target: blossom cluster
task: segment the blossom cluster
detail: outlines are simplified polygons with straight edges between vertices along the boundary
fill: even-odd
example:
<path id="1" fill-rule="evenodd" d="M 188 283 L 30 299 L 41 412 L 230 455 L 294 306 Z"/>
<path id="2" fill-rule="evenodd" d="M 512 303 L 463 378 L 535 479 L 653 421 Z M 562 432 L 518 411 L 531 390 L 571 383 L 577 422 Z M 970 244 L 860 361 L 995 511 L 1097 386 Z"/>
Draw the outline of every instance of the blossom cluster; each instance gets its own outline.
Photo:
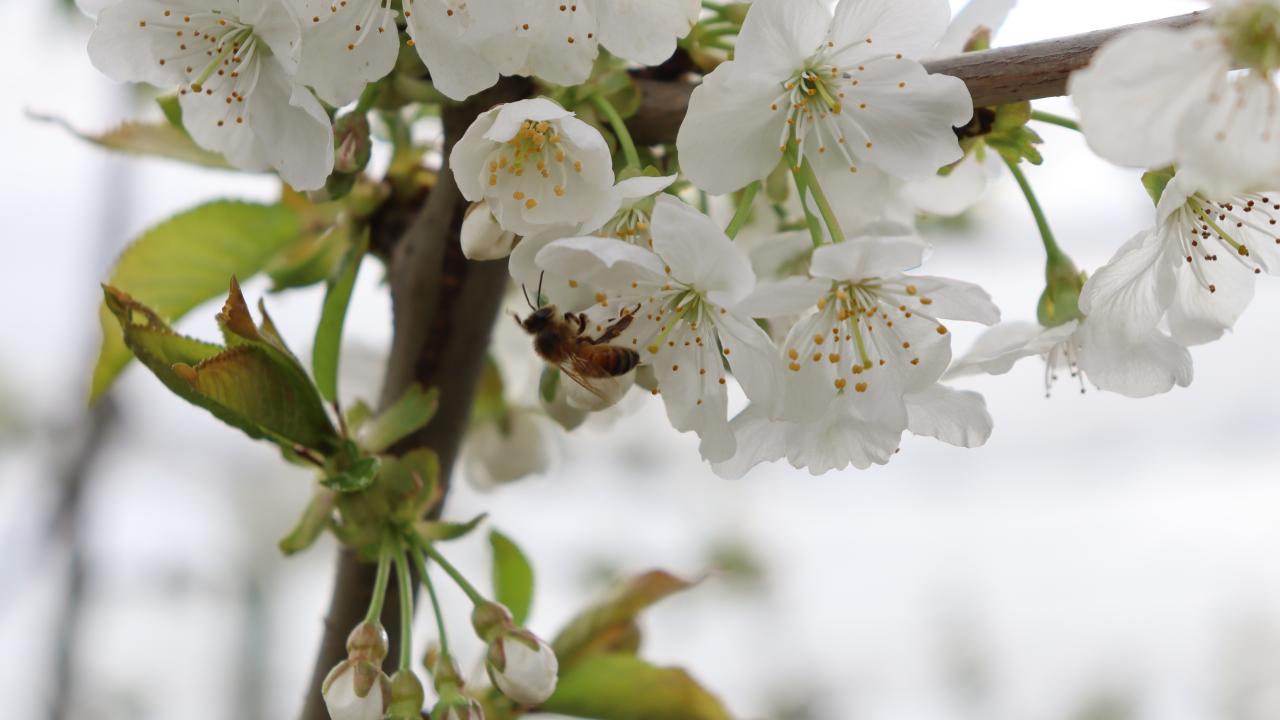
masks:
<path id="1" fill-rule="evenodd" d="M 445 158 L 459 189 L 472 206 L 462 226 L 462 250 L 472 260 L 505 260 L 539 324 L 521 321 L 563 382 L 543 400 L 567 415 L 607 409 L 637 387 L 660 397 L 673 428 L 698 435 L 702 457 L 721 475 L 739 476 L 760 462 L 783 460 L 814 473 L 888 463 L 908 432 L 968 448 L 985 443 L 993 427 L 981 395 L 945 384 L 965 374 L 1007 372 L 1021 357 L 1042 356 L 1048 383 L 1062 369 L 1105 390 L 1141 398 L 1192 382 L 1190 347 L 1222 337 L 1252 298 L 1255 276 L 1280 271 L 1280 88 L 1280 5 L 1272 0 L 1214 0 L 1210 18 L 1185 29 L 1146 29 L 1121 34 L 1070 80 L 1081 131 L 1100 157 L 1140 170 L 1156 204 L 1153 227 L 1120 246 L 1112 260 L 1091 273 L 1081 273 L 1053 237 L 1018 163 L 1040 161 L 1029 104 L 976 109 L 964 81 L 927 70 L 925 59 L 984 49 L 1014 5 L 1013 0 L 973 0 L 953 19 L 947 0 L 758 0 L 710 33 L 697 32 L 714 8 L 693 0 L 401 0 L 108 0 L 88 48 L 93 62 L 111 78 L 177 88 L 185 127 L 195 142 L 245 169 L 272 169 L 298 190 L 322 188 L 335 168 L 333 117 L 405 63 L 420 61 L 435 91 L 452 101 L 466 99 L 509 75 L 535 77 L 543 95 L 493 107 L 475 120 Z M 970 208 L 1006 171 L 1016 177 L 1036 214 L 1048 258 L 1037 323 L 1008 323 L 980 286 L 923 272 L 929 248 L 914 226 L 920 213 L 956 215 Z M 663 64 L 687 38 L 732 35 L 731 53 L 704 63 L 675 143 L 641 156 L 603 90 L 591 88 L 602 54 L 634 66 Z M 489 485 L 544 467 L 547 459 L 533 413 L 521 410 L 472 445 L 491 463 L 470 462 Z M 953 361 L 951 323 L 992 325 L 965 356 Z M 727 228 L 712 218 L 710 195 L 736 210 Z M 529 449 L 505 453 L 501 444 L 517 436 Z M 731 413 L 737 388 L 746 396 L 745 409 Z M 778 177 L 793 190 L 775 192 Z"/>

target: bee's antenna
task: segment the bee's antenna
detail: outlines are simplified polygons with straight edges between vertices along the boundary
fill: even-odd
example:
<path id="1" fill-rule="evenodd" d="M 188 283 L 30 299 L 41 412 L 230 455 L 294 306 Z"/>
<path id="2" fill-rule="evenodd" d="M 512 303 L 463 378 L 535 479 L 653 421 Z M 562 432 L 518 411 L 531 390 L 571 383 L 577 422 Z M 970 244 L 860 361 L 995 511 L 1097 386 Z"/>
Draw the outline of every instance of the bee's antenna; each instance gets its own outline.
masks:
<path id="1" fill-rule="evenodd" d="M 541 290 L 545 276 L 545 271 L 540 274 L 537 292 L 537 297 L 540 305 L 543 302 Z"/>
<path id="2" fill-rule="evenodd" d="M 530 308 L 535 310 L 537 309 L 531 301 L 527 293 L 527 289 L 525 285 L 521 283 L 522 292 L 526 301 Z"/>

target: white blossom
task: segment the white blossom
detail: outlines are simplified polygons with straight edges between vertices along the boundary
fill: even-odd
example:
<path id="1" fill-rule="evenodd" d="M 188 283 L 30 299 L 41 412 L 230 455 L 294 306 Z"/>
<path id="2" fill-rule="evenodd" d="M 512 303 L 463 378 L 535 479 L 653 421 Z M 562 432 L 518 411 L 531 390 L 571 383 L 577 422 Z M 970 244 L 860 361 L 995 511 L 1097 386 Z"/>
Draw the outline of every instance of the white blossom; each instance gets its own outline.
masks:
<path id="1" fill-rule="evenodd" d="M 557 684 L 558 663 L 555 653 L 545 642 L 528 632 L 501 633 L 491 644 L 486 663 L 489 674 L 498 690 L 504 695 L 519 704 L 526 706 L 538 706 L 552 696 Z"/>
<path id="2" fill-rule="evenodd" d="M 794 324 L 782 346 L 787 372 L 783 401 L 773 409 L 753 406 L 733 420 L 739 454 L 715 468 L 723 475 L 738 476 L 757 463 L 783 458 L 816 474 L 853 465 L 860 468 L 888 462 L 907 429 L 962 445 L 985 442 L 991 424 L 980 396 L 961 393 L 936 385 L 951 360 L 950 331 L 941 319 L 995 323 L 1000 315 L 987 294 L 975 285 L 950 279 L 902 274 L 920 264 L 928 246 L 912 236 L 862 237 L 814 250 L 808 277 L 795 277 L 761 287 L 743 305 L 744 310 L 762 318 L 810 311 Z M 762 437 L 772 434 L 778 437 L 767 443 Z"/>
<path id="3" fill-rule="evenodd" d="M 1244 195 L 1216 201 L 1193 191 L 1186 175 L 1178 174 L 1166 187 L 1158 205 L 1156 226 L 1137 235 L 1118 250 L 1115 256 L 1088 280 L 1080 296 L 1080 308 L 1091 321 L 1130 339 L 1142 338 L 1164 323 L 1174 343 L 1185 346 L 1214 341 L 1231 328 L 1253 297 L 1255 274 L 1280 271 L 1280 193 Z"/>
<path id="4" fill-rule="evenodd" d="M 232 165 L 247 170 L 275 169 L 285 181 L 300 191 L 322 188 L 334 164 L 333 133 L 329 118 L 317 98 L 295 78 L 301 50 L 299 21 L 281 0 L 122 0 L 100 11 L 89 45 L 89 56 L 96 67 L 114 80 L 150 83 L 162 87 L 178 85 L 184 125 L 198 145 L 223 154 Z"/>
<path id="5" fill-rule="evenodd" d="M 503 259 L 510 255 L 518 237 L 515 233 L 503 229 L 490 211 L 488 201 L 482 201 L 469 207 L 463 221 L 460 233 L 460 243 L 464 254 L 468 259 L 482 261 Z"/>
<path id="6" fill-rule="evenodd" d="M 552 462 L 552 438 L 547 418 L 534 411 L 516 407 L 510 408 L 501 421 L 496 419 L 479 423 L 469 429 L 460 453 L 465 477 L 476 489 L 489 490 L 549 470 Z"/>
<path id="7" fill-rule="evenodd" d="M 982 373 L 1004 375 L 1021 359 L 1036 356 L 1042 358 L 1045 366 L 1044 385 L 1047 398 L 1060 374 L 1065 373 L 1079 382 L 1080 390 L 1084 393 L 1086 378 L 1098 388 L 1137 398 L 1168 392 L 1174 385 L 1188 386 L 1193 374 L 1191 359 L 1187 350 L 1154 329 L 1141 337 L 1129 338 L 1119 333 L 1109 333 L 1086 321 L 1074 320 L 1052 328 L 1046 328 L 1035 323 L 1014 322 L 996 326 L 981 335 L 968 352 L 952 366 L 945 377 L 952 378 Z"/>
<path id="8" fill-rule="evenodd" d="M 930 49 L 946 30 L 950 11 L 946 0 L 841 0 L 833 14 L 822 0 L 757 0 L 751 7 L 737 41 L 734 60 L 719 65 L 694 92 L 677 141 L 682 167 L 694 184 L 713 194 L 727 193 L 766 176 L 780 161 L 793 136 L 822 178 L 856 172 L 868 164 L 900 179 L 922 179 L 963 156 L 952 127 L 964 125 L 972 115 L 971 99 L 964 83 L 953 77 L 930 74 L 913 58 Z"/>
<path id="9" fill-rule="evenodd" d="M 357 99 L 367 84 L 385 77 L 394 68 L 400 48 L 399 32 L 390 0 L 297 0 L 299 4 L 298 14 L 303 25 L 301 58 L 296 82 L 313 88 L 320 98 L 335 106 L 345 105 Z"/>
<path id="10" fill-rule="evenodd" d="M 587 313 L 598 333 L 627 314 L 633 318 L 616 343 L 635 348 L 653 369 L 671 424 L 681 432 L 694 431 L 700 436 L 702 457 L 715 461 L 731 457 L 736 446 L 727 420 L 727 364 L 750 398 L 770 407 L 779 386 L 775 346 L 749 315 L 739 312 L 734 305 L 752 292 L 756 280 L 746 257 L 710 219 L 670 195 L 658 196 L 652 216 L 652 251 L 614 238 L 588 236 L 552 241 L 537 254 L 538 266 L 598 289 L 595 305 Z"/>
<path id="11" fill-rule="evenodd" d="M 612 158 L 605 140 L 598 131 L 548 99 L 536 98 L 502 105 L 478 117 L 455 146 L 449 160 L 460 191 L 469 201 L 487 200 L 491 212 L 503 229 L 522 235 L 532 235 L 546 229 L 564 225 L 575 226 L 592 217 L 601 205 L 609 202 L 614 180 Z"/>
<path id="12" fill-rule="evenodd" d="M 1080 113 L 1080 123 L 1091 146 L 1100 156 L 1124 166 L 1158 168 L 1174 164 L 1195 178 L 1195 185 L 1218 196 L 1280 185 L 1280 93 L 1273 77 L 1280 61 L 1280 6 L 1272 0 L 1215 0 L 1212 20 L 1181 30 L 1145 28 L 1125 33 L 1103 46 L 1087 68 L 1073 75 L 1068 89 Z"/>
<path id="13" fill-rule="evenodd" d="M 358 694 L 355 684 L 356 676 L 355 666 L 349 666 L 327 681 L 323 696 L 331 720 L 381 720 L 390 701 L 390 692 L 389 681 L 384 677 L 379 677 L 371 689 L 362 696 Z"/>

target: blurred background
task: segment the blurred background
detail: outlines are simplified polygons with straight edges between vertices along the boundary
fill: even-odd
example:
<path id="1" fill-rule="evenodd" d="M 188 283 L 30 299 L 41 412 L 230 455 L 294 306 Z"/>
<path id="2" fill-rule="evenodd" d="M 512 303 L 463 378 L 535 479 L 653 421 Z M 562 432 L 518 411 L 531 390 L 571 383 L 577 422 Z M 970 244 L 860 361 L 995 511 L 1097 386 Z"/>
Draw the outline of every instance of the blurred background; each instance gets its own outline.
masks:
<path id="1" fill-rule="evenodd" d="M 547 636 L 615 577 L 658 566 L 689 576 L 720 568 L 704 584 L 653 609 L 643 621 L 649 658 L 687 667 L 743 718 L 778 720 L 1274 720 L 1280 717 L 1280 389 L 1275 380 L 1280 284 L 1263 278 L 1256 301 L 1230 337 L 1194 351 L 1197 378 L 1192 387 L 1141 403 L 1079 388 L 1066 378 L 1046 400 L 1040 363 L 1027 360 L 1006 377 L 966 381 L 985 395 L 998 425 L 988 446 L 968 452 L 909 437 L 891 467 L 813 477 L 785 466 L 763 467 L 737 483 L 720 480 L 698 461 L 695 439 L 672 432 L 655 400 L 608 428 L 557 436 L 554 471 L 486 494 L 460 482 L 446 509 L 456 519 L 487 510 L 494 526 L 515 537 L 535 563 L 539 583 L 530 627 Z M 310 494 L 311 477 L 173 397 L 136 365 L 125 374 L 95 421 L 83 405 L 97 341 L 98 285 L 126 240 L 181 209 L 218 197 L 269 199 L 278 191 L 273 180 L 108 155 L 25 113 L 52 113 L 88 130 L 154 109 L 145 98 L 100 76 L 83 52 L 91 22 L 54 0 L 0 3 L 1 129 L 7 173 L 0 199 L 7 264 L 0 287 L 0 697 L 2 718 L 290 718 L 300 708 L 328 596 L 334 547 L 328 540 L 288 562 L 275 550 Z M 1090 271 L 1154 216 L 1137 174 L 1103 164 L 1070 131 L 1044 127 L 1046 165 L 1029 171 L 1063 246 Z M 1042 252 L 1031 217 L 1008 177 L 965 221 L 928 226 L 935 250 L 929 273 L 968 279 L 987 287 L 1010 320 L 1031 320 L 1042 284 Z M 1204 4 L 1169 0 L 1022 0 L 996 44 L 1010 44 L 1187 12 Z M 369 397 L 389 335 L 389 307 L 373 263 L 362 275 L 347 330 L 346 390 Z M 272 313 L 294 348 L 306 354 L 321 298 L 318 290 L 268 297 Z M 487 550 L 480 536 L 456 546 L 457 561 L 479 578 L 487 574 Z M 211 307 L 180 325 L 192 335 L 214 337 Z M 466 623 L 464 599 L 447 589 L 445 600 L 453 626 Z M 957 351 L 967 348 L 975 333 L 956 326 Z M 1069 101 L 1046 101 L 1042 109 L 1072 115 Z"/>

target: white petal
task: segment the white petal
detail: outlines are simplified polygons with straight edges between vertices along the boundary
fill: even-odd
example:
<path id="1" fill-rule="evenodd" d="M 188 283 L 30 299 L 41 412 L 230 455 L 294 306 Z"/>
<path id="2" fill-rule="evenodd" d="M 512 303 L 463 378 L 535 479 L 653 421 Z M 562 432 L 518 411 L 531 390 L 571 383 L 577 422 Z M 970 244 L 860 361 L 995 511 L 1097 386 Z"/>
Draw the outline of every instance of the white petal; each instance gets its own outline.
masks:
<path id="1" fill-rule="evenodd" d="M 794 425 L 795 430 L 789 434 L 788 459 L 796 468 L 807 468 L 814 476 L 851 466 L 864 470 L 874 464 L 887 464 L 899 446 L 902 434 L 908 426 L 907 410 L 901 400 L 883 394 L 875 403 L 870 402 L 871 394 L 847 397 L 831 405 L 827 416 L 819 422 Z"/>
<path id="2" fill-rule="evenodd" d="M 527 410 L 516 410 L 509 413 L 505 429 L 497 422 L 487 422 L 474 426 L 467 432 L 461 452 L 464 477 L 477 489 L 490 490 L 528 476 L 546 472 L 551 466 L 550 439 L 545 425 L 546 419 Z"/>
<path id="3" fill-rule="evenodd" d="M 785 427 L 787 423 L 773 420 L 760 406 L 751 405 L 729 423 L 735 435 L 737 449 L 735 455 L 728 460 L 712 464 L 713 470 L 718 476 L 727 479 L 739 479 L 759 463 L 777 461 L 786 456 L 787 450 Z"/>
<path id="4" fill-rule="evenodd" d="M 1144 337 L 1157 325 L 1172 300 L 1174 289 L 1174 274 L 1160 233 L 1154 230 L 1138 234 L 1121 248 L 1111 260 L 1090 277 L 1083 287 L 1079 300 L 1080 310 L 1089 317 L 1091 324 L 1106 324 L 1132 337 Z"/>
<path id="5" fill-rule="evenodd" d="M 604 288 L 616 288 L 627 287 L 636 278 L 659 282 L 665 275 L 662 260 L 652 252 L 634 245 L 612 238 L 578 237 L 557 240 L 548 244 L 536 254 L 536 264 L 548 272 L 580 282 Z"/>
<path id="6" fill-rule="evenodd" d="M 655 177 L 651 176 L 638 176 L 619 181 L 615 184 L 606 203 L 601 204 L 596 212 L 582 224 L 582 232 L 596 232 L 612 219 L 622 208 L 628 206 L 633 202 L 662 192 L 675 182 L 677 175 Z"/>
<path id="7" fill-rule="evenodd" d="M 464 35 L 470 18 L 466 11 L 466 3 L 458 0 L 405 0 L 407 31 L 431 76 L 432 84 L 442 93 L 453 100 L 462 100 L 495 84 L 499 77 L 498 69 L 483 51 L 484 43 L 468 42 Z"/>
<path id="8" fill-rule="evenodd" d="M 830 292 L 831 282 L 827 280 L 804 277 L 790 277 L 779 281 L 759 284 L 752 293 L 732 307 L 735 311 L 747 317 L 758 318 L 776 318 L 800 314 L 814 307 L 820 298 Z"/>
<path id="9" fill-rule="evenodd" d="M 1177 132 L 1178 161 L 1182 172 L 1192 176 L 1196 187 L 1209 195 L 1223 197 L 1244 190 L 1273 187 L 1280 183 L 1280 94 L 1271 78 L 1250 72 L 1230 82 L 1224 80 L 1184 118 Z"/>
<path id="10" fill-rule="evenodd" d="M 716 318 L 716 328 L 724 356 L 737 380 L 750 400 L 767 411 L 774 412 L 777 407 L 782 389 L 782 371 L 780 359 L 777 349 L 767 334 L 749 318 L 738 317 L 733 313 L 723 313 Z"/>
<path id="11" fill-rule="evenodd" d="M 755 275 L 743 250 L 736 246 L 710 218 L 678 199 L 668 195 L 657 197 L 652 221 L 653 248 L 670 269 L 672 276 L 705 292 L 712 302 L 723 305 L 730 305 L 745 298 L 755 286 Z"/>
<path id="12" fill-rule="evenodd" d="M 937 175 L 910 183 L 903 189 L 908 199 L 923 212 L 943 217 L 952 217 L 961 215 L 983 199 L 994 182 L 1002 175 L 1004 167 L 997 153 L 991 150 L 984 150 L 981 160 L 976 153 L 970 153 L 946 175 Z"/>
<path id="13" fill-rule="evenodd" d="M 1193 379 L 1192 361 L 1188 351 L 1159 332 L 1151 330 L 1136 339 L 1095 325 L 1087 318 L 1077 337 L 1079 346 L 1079 365 L 1090 381 L 1101 389 L 1136 398 L 1143 398 L 1167 392 L 1175 385 L 1186 387 Z"/>
<path id="14" fill-rule="evenodd" d="M 369 82 L 378 80 L 390 73 L 394 66 L 399 52 L 400 42 L 394 14 L 382 6 L 382 0 L 350 0 L 335 13 L 331 13 L 332 0 L 306 0 L 301 11 L 305 24 L 302 52 L 296 82 L 312 87 L 320 98 L 335 106 L 341 106 L 356 100 Z"/>
<path id="15" fill-rule="evenodd" d="M 1205 281 L 1195 275 L 1188 264 L 1178 266 L 1175 294 L 1168 313 L 1169 327 L 1173 341 L 1185 346 L 1207 343 L 1216 340 L 1234 325 L 1254 297 L 1254 272 L 1229 255 L 1215 262 L 1200 262 Z M 1212 292 L 1202 282 L 1209 282 L 1215 288 Z"/>
<path id="16" fill-rule="evenodd" d="M 495 142 L 504 143 L 514 138 L 526 121 L 536 122 L 557 120 L 572 117 L 573 113 L 565 109 L 553 101 L 543 97 L 539 97 L 507 103 L 497 108 L 496 117 L 483 135 L 485 139 Z"/>
<path id="17" fill-rule="evenodd" d="M 929 246 L 918 237 L 867 237 L 835 244 L 822 246 L 814 251 L 811 272 L 813 276 L 826 279 L 856 281 L 887 276 L 919 266 Z"/>
<path id="18" fill-rule="evenodd" d="M 323 187 L 334 166 L 333 131 L 327 113 L 308 88 L 293 84 L 277 64 L 265 62 L 245 120 L 253 130 L 260 153 L 286 183 L 298 190 L 314 190 Z"/>
<path id="19" fill-rule="evenodd" d="M 917 212 L 904 193 L 906 183 L 872 165 L 862 164 L 856 172 L 851 172 L 842 155 L 829 151 L 819 154 L 812 164 L 847 239 L 866 235 L 911 234 Z M 904 226 L 900 231 L 888 232 L 883 229 L 885 225 Z"/>
<path id="20" fill-rule="evenodd" d="M 779 79 L 734 66 L 736 62 L 726 62 L 706 76 L 690 97 L 687 113 L 678 133 L 677 146 L 682 170 L 695 185 L 713 195 L 727 194 L 768 175 L 783 158 L 780 148 L 786 117 Z"/>
<path id="21" fill-rule="evenodd" d="M 774 82 L 780 82 L 802 68 L 805 62 L 822 44 L 831 22 L 831 13 L 821 0 L 758 0 L 753 2 L 736 41 L 735 62 L 754 72 L 766 73 Z"/>
<path id="22" fill-rule="evenodd" d="M 1011 322 L 1001 324 L 991 328 L 980 335 L 968 352 L 954 363 L 944 377 L 951 378 L 983 373 L 995 375 L 1002 375 L 1010 371 L 1016 362 L 1023 358 L 1040 354 L 1041 350 L 1031 347 L 1032 343 L 1046 332 L 1038 323 Z M 1076 327 L 1074 322 L 1070 324 L 1072 333 Z"/>
<path id="23" fill-rule="evenodd" d="M 714 342 L 695 343 L 694 334 L 683 322 L 668 337 L 675 347 L 663 347 L 652 361 L 653 368 L 669 420 L 675 429 L 682 432 L 695 431 L 700 439 L 700 452 L 703 458 L 712 463 L 725 461 L 733 457 L 737 444 L 727 418 L 727 390 L 721 380 L 725 378 L 720 354 Z"/>
<path id="24" fill-rule="evenodd" d="M 972 100 L 966 85 L 959 79 L 949 76 L 929 73 L 914 60 L 884 56 L 868 60 L 857 67 L 848 69 L 857 85 L 844 85 L 845 98 L 842 111 L 836 118 L 858 160 L 875 165 L 891 175 L 906 180 L 927 179 L 943 167 L 961 159 L 963 155 L 953 128 L 965 125 L 973 115 Z M 805 150 L 810 157 L 814 155 L 811 144 Z"/>
<path id="25" fill-rule="evenodd" d="M 676 40 L 687 35 L 700 14 L 701 4 L 699 0 L 606 0 L 598 14 L 598 38 L 600 43 L 615 55 L 642 65 L 658 65 L 670 58 L 676 49 Z"/>
<path id="26" fill-rule="evenodd" d="M 837 47 L 848 46 L 853 52 L 887 54 L 901 53 L 911 57 L 920 57 L 934 46 L 946 31 L 951 15 L 948 0 L 842 0 L 836 9 L 830 37 Z"/>
<path id="27" fill-rule="evenodd" d="M 940 318 L 992 325 L 1000 321 L 1000 312 L 987 292 L 975 284 L 946 278 L 923 276 L 907 276 L 906 280 L 916 289 L 916 294 L 911 296 L 907 303 L 910 307 L 910 299 L 918 299 L 920 313 Z"/>
<path id="28" fill-rule="evenodd" d="M 953 19 L 943 37 L 929 55 L 931 57 L 946 57 L 960 54 L 978 28 L 987 28 L 993 34 L 997 34 L 1018 0 L 970 0 Z"/>
<path id="29" fill-rule="evenodd" d="M 301 26 L 292 6 L 278 0 L 238 0 L 238 12 L 240 20 L 246 24 L 252 26 L 254 34 L 268 45 L 277 63 L 290 75 L 296 72 L 301 54 Z"/>
<path id="30" fill-rule="evenodd" d="M 485 161 L 491 150 L 491 142 L 485 137 L 492 127 L 500 109 L 495 108 L 478 116 L 467 129 L 462 137 L 455 145 L 449 157 L 449 167 L 452 172 L 454 180 L 463 196 L 470 201 L 475 202 L 484 199 L 487 189 Z"/>
<path id="31" fill-rule="evenodd" d="M 594 303 L 595 288 L 585 282 L 575 280 L 571 282 L 569 276 L 537 266 L 536 256 L 546 245 L 570 235 L 572 231 L 568 227 L 548 232 L 523 238 L 516 244 L 509 257 L 509 272 L 514 282 L 523 288 L 532 297 L 541 282 L 541 291 L 548 302 L 566 310 L 577 311 L 585 309 Z"/>
<path id="32" fill-rule="evenodd" d="M 942 385 L 935 385 L 923 391 L 904 397 L 909 421 L 908 429 L 916 435 L 927 436 L 958 447 L 969 448 L 980 447 L 986 443 L 993 431 L 993 422 L 982 395 L 969 391 L 958 391 Z"/>
<path id="33" fill-rule="evenodd" d="M 1175 160 L 1178 126 L 1186 115 L 1201 112 L 1213 81 L 1227 71 L 1227 58 L 1213 28 L 1197 28 L 1186 31 L 1142 29 L 1126 33 L 1104 45 L 1095 55 L 1087 68 L 1072 75 L 1068 89 L 1079 111 L 1081 126 L 1090 145 L 1100 156 L 1122 165 L 1146 168 L 1164 167 Z"/>

